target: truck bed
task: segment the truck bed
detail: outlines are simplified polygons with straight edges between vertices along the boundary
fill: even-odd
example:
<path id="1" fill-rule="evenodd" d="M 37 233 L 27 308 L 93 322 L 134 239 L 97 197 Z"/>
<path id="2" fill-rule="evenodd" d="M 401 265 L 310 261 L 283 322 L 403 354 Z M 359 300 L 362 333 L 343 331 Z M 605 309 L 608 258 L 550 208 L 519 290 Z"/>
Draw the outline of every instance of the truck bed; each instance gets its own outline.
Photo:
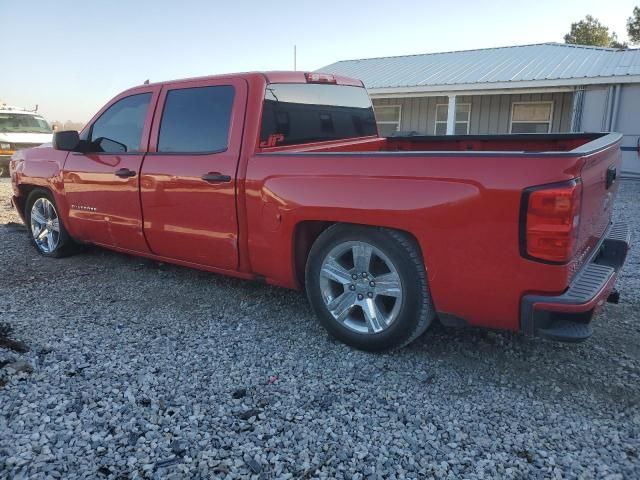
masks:
<path id="1" fill-rule="evenodd" d="M 581 133 L 577 134 L 532 134 L 477 136 L 414 136 L 373 138 L 265 148 L 249 161 L 247 173 L 247 193 L 250 257 L 252 267 L 274 283 L 285 285 L 290 274 L 275 279 L 271 275 L 286 259 L 289 246 L 278 256 L 281 234 L 252 226 L 264 224 L 267 212 L 281 208 L 295 218 L 289 221 L 294 225 L 300 220 L 370 224 L 373 220 L 383 227 L 414 231 L 423 252 L 433 298 L 438 312 L 467 320 L 472 325 L 517 329 L 521 296 L 524 291 L 541 295 L 561 295 L 601 241 L 610 223 L 612 207 L 617 189 L 615 174 L 621 162 L 619 147 L 621 135 L 614 133 Z M 582 189 L 582 202 L 575 258 L 560 266 L 529 260 L 521 254 L 522 199 L 524 191 L 530 187 L 568 182 L 577 179 Z M 276 205 L 293 205 L 291 209 Z"/>
<path id="2" fill-rule="evenodd" d="M 484 153 L 507 152 L 511 154 L 524 153 L 548 153 L 569 152 L 583 154 L 603 147 L 610 143 L 610 139 L 604 139 L 609 136 L 604 133 L 572 133 L 570 134 L 520 134 L 498 135 L 462 135 L 440 136 L 417 135 L 397 136 L 384 138 L 370 137 L 355 140 L 331 142 L 311 143 L 305 145 L 276 147 L 263 150 L 267 152 L 283 151 L 300 152 L 330 152 L 334 153 L 345 152 L 353 153 L 360 152 L 410 152 L 423 154 L 438 153 L 459 154 L 465 152 Z"/>

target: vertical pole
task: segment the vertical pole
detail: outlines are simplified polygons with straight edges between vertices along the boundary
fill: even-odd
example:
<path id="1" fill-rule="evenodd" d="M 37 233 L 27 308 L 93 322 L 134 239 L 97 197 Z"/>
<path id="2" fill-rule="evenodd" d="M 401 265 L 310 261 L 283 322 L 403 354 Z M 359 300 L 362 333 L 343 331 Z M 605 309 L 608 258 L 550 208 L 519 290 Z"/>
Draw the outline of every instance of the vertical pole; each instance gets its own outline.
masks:
<path id="1" fill-rule="evenodd" d="M 294 59 L 293 57 L 294 63 L 294 71 L 298 70 L 297 69 L 297 48 L 295 44 L 294 47 Z"/>
<path id="2" fill-rule="evenodd" d="M 607 90 L 606 103 L 606 109 L 604 113 L 602 124 L 602 132 L 610 132 L 611 124 L 611 118 L 613 102 L 613 92 L 614 88 L 613 85 L 610 85 Z"/>
<path id="3" fill-rule="evenodd" d="M 617 128 L 617 120 L 620 103 L 621 89 L 621 85 L 619 84 L 615 86 L 614 92 L 615 92 L 613 105 L 612 109 L 612 113 L 610 127 L 609 131 L 614 132 Z"/>
<path id="4" fill-rule="evenodd" d="M 581 132 L 582 126 L 582 112 L 584 100 L 584 86 L 579 86 L 575 88 L 573 95 L 573 102 L 571 119 L 570 132 Z"/>
<path id="5" fill-rule="evenodd" d="M 446 135 L 453 135 L 455 132 L 455 123 L 456 101 L 456 95 L 449 95 L 448 100 L 447 126 L 446 131 Z"/>

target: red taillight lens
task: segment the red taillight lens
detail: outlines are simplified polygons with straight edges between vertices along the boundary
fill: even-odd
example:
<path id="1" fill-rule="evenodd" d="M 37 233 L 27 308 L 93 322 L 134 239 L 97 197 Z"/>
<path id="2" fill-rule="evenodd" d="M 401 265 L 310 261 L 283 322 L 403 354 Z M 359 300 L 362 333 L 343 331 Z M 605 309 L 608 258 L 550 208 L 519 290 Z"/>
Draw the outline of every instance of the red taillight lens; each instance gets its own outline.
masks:
<path id="1" fill-rule="evenodd" d="M 552 262 L 564 263 L 569 261 L 575 254 L 580 217 L 580 208 L 582 187 L 580 182 L 574 180 L 565 184 L 536 187 L 526 190 L 523 207 L 526 208 L 526 215 L 523 235 L 525 256 Z"/>
<path id="2" fill-rule="evenodd" d="M 305 74 L 305 78 L 308 83 L 322 83 L 337 84 L 336 80 L 334 76 L 330 74 L 326 74 L 309 72 Z"/>

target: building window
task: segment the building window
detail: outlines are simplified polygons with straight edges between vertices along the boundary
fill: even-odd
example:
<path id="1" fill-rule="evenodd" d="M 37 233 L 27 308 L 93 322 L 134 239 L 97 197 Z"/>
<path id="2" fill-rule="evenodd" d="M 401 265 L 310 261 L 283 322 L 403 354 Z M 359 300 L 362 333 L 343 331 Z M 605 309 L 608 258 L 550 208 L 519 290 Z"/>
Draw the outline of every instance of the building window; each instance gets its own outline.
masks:
<path id="1" fill-rule="evenodd" d="M 380 136 L 385 137 L 391 136 L 400 129 L 401 113 L 401 105 L 374 105 L 374 110 Z"/>
<path id="2" fill-rule="evenodd" d="M 469 135 L 471 103 L 456 103 L 455 128 L 454 135 Z M 448 104 L 437 104 L 436 107 L 435 135 L 446 135 L 448 114 Z"/>
<path id="3" fill-rule="evenodd" d="M 510 129 L 510 133 L 550 133 L 553 114 L 553 102 L 519 102 L 512 104 L 511 120 Z"/>

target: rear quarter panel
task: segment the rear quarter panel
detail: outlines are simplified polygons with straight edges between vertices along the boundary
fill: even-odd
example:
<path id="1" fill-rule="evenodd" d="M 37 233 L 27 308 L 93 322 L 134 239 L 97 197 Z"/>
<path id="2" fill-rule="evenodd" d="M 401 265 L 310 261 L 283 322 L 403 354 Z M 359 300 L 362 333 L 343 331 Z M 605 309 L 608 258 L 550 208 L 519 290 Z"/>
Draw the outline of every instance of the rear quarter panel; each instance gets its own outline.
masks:
<path id="1" fill-rule="evenodd" d="M 527 186 L 568 180 L 579 175 L 582 162 L 580 158 L 567 156 L 488 154 L 405 154 L 395 153 L 336 154 L 330 153 L 258 154 L 249 159 L 246 178 L 246 205 L 248 225 L 248 248 L 252 270 L 272 283 L 295 288 L 301 282 L 296 277 L 293 257 L 295 228 L 301 221 L 316 220 L 388 227 L 408 232 L 416 238 L 422 250 L 436 310 L 466 319 L 472 325 L 512 329 L 519 328 L 519 307 L 522 294 L 529 292 L 556 294 L 567 288 L 569 266 L 544 265 L 520 257 L 518 221 L 522 190 Z"/>

